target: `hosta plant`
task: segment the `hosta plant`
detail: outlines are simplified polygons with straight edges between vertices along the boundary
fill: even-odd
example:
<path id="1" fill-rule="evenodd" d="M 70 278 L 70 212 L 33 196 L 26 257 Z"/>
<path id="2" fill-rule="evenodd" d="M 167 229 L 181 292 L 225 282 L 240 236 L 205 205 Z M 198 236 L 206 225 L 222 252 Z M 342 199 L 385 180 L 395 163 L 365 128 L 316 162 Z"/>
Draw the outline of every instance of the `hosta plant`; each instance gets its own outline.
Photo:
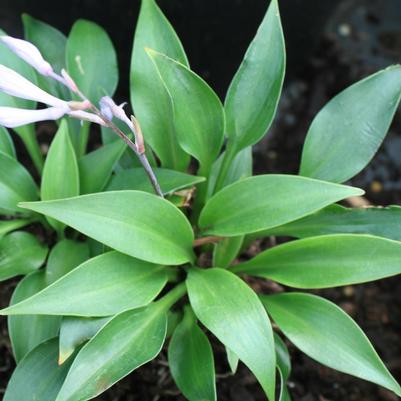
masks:
<path id="1" fill-rule="evenodd" d="M 143 0 L 134 38 L 131 69 L 131 113 L 112 99 L 119 77 L 114 47 L 104 30 L 90 21 L 78 20 L 67 38 L 55 28 L 24 14 L 25 41 L 0 34 L 0 206 L 3 217 L 0 223 L 0 280 L 22 275 L 8 306 L 0 311 L 8 320 L 10 339 L 17 366 L 7 386 L 3 401 L 84 401 L 95 397 L 166 349 L 172 378 L 189 401 L 217 400 L 213 351 L 218 341 L 224 345 L 233 374 L 239 362 L 245 364 L 258 380 L 269 401 L 291 399 L 286 385 L 291 369 L 286 340 L 324 365 L 383 386 L 400 396 L 401 389 L 355 321 L 333 303 L 307 290 L 363 283 L 401 273 L 400 212 L 399 207 L 355 209 L 337 204 L 347 198 L 363 195 L 363 190 L 343 184 L 368 165 L 384 138 L 401 97 L 401 67 L 392 66 L 366 78 L 344 90 L 325 105 L 312 122 L 305 141 L 298 175 L 267 174 L 252 176 L 252 147 L 269 131 L 279 100 L 285 72 L 285 50 L 277 0 L 273 0 L 233 79 L 223 103 L 208 84 L 191 69 L 179 39 L 154 0 Z M 45 159 L 36 139 L 34 122 L 53 119 L 55 128 Z M 244 253 L 254 239 L 273 236 L 288 238 L 250 258 Z M 18 161 L 8 127 L 23 140 L 37 170 Z M 286 292 L 256 294 L 249 276 L 280 283 Z M 88 148 L 88 139 L 96 125 L 101 127 L 102 145 Z"/>

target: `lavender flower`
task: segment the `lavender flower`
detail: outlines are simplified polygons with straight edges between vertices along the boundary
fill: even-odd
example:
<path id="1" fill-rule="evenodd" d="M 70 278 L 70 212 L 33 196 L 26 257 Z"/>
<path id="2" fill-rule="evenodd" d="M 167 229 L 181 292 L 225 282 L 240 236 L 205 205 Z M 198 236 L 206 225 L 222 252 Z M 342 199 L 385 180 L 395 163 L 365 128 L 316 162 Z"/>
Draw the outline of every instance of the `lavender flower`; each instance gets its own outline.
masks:
<path id="1" fill-rule="evenodd" d="M 1 36 L 0 39 L 8 48 L 38 71 L 41 75 L 48 76 L 53 73 L 53 69 L 51 65 L 43 58 L 39 50 L 31 43 L 27 41 L 11 37 L 12 36 Z"/>

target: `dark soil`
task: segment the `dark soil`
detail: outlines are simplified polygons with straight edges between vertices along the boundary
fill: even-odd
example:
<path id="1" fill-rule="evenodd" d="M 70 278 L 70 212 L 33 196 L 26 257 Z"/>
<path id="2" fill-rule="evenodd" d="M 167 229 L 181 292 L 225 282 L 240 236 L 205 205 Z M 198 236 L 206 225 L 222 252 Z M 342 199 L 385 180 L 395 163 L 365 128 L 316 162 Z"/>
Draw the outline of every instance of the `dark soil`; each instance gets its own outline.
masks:
<path id="1" fill-rule="evenodd" d="M 312 51 L 298 53 L 298 60 L 291 58 L 291 75 L 287 81 L 276 120 L 268 136 L 255 148 L 255 173 L 268 172 L 297 173 L 303 142 L 309 125 L 314 115 L 331 97 L 350 84 L 380 68 L 401 61 L 401 8 L 399 0 L 342 0 L 334 10 L 325 3 L 332 12 L 328 15 L 324 13 L 325 24 Z M 396 277 L 373 283 L 315 292 L 337 303 L 353 317 L 363 329 L 394 376 L 401 382 L 401 277 Z M 288 344 L 292 358 L 293 368 L 289 383 L 290 390 L 294 401 L 389 401 L 399 399 L 393 394 L 374 385 L 334 371 L 316 363 Z M 401 204 L 401 113 L 399 110 L 387 139 L 369 166 L 350 182 L 367 190 L 367 199 L 375 205 Z M 165 349 L 158 358 L 127 377 L 97 399 L 103 401 L 161 401 L 184 400 L 173 383 L 166 364 L 166 354 Z M 218 394 L 218 399 L 222 401 L 257 401 L 265 399 L 260 387 L 245 366 L 240 365 L 236 376 L 230 375 L 223 348 L 216 339 L 212 339 L 215 352 Z M 3 317 L 0 322 L 0 398 L 14 366 L 7 334 L 6 321 Z M 6 306 L 17 281 L 12 280 L 0 284 L 0 307 Z M 279 292 L 285 289 L 273 283 L 253 280 L 249 283 L 263 293 Z M 254 244 L 249 252 L 254 253 L 259 247 L 264 248 L 269 245 L 263 242 Z M 199 48 L 206 47 L 211 38 L 199 38 Z M 199 70 L 205 77 L 210 73 L 201 66 Z M 295 38 L 291 46 L 296 51 Z M 212 79 L 217 80 L 212 71 Z M 228 82 L 225 76 L 222 82 Z"/>

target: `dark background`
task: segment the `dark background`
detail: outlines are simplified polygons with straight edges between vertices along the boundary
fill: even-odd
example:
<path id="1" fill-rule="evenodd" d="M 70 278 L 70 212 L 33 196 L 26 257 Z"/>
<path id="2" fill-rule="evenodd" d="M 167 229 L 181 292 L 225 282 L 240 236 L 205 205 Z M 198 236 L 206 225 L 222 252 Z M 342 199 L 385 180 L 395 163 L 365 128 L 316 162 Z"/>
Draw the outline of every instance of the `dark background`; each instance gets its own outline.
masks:
<path id="1" fill-rule="evenodd" d="M 288 55 L 286 80 L 277 116 L 268 136 L 255 149 L 255 171 L 296 173 L 304 138 L 313 116 L 331 97 L 350 84 L 379 69 L 401 61 L 401 0 L 281 0 L 280 5 Z M 228 86 L 266 10 L 268 1 L 262 0 L 159 0 L 158 3 L 175 28 L 184 45 L 193 70 L 205 78 L 223 99 Z M 24 12 L 53 25 L 67 34 L 75 19 L 84 18 L 97 22 L 107 30 L 117 50 L 121 77 L 116 97 L 121 101 L 129 99 L 128 76 L 133 35 L 139 8 L 139 0 L 119 0 L 107 1 L 85 0 L 54 1 L 0 0 L 0 27 L 11 35 L 20 36 L 22 32 L 20 15 Z M 318 292 L 344 308 L 363 328 L 394 375 L 401 381 L 401 280 L 397 277 L 365 285 L 328 290 Z M 375 386 L 332 371 L 317 364 L 290 347 L 294 367 L 290 382 L 293 401 L 396 401 L 397 397 Z M 388 137 L 370 165 L 350 182 L 367 190 L 367 199 L 374 204 L 401 204 L 401 113 L 398 111 Z M 182 400 L 172 382 L 165 365 L 165 352 L 159 358 L 136 372 L 97 399 L 104 401 L 161 401 Z M 256 401 L 265 399 L 254 379 L 242 365 L 236 377 L 229 376 L 223 350 L 215 341 L 219 401 Z M 3 318 L 1 322 L 0 353 L 0 396 L 13 367 L 6 336 Z M 2 303 L 7 303 L 15 282 L 0 285 Z M 281 289 L 265 287 L 261 290 L 276 291 Z"/>

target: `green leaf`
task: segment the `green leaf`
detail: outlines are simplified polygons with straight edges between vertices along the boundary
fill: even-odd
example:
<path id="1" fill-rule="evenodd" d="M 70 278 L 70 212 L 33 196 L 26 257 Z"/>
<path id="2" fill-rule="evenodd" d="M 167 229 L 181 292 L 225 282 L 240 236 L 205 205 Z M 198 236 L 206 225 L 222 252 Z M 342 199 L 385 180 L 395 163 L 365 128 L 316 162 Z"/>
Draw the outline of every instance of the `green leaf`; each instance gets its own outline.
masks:
<path id="1" fill-rule="evenodd" d="M 243 236 L 225 238 L 214 246 L 213 257 L 213 266 L 223 267 L 228 267 L 238 254 L 241 248 L 245 236 Z M 247 147 L 239 152 L 234 158 L 231 164 L 228 172 L 223 183 L 223 187 L 245 178 L 252 176 L 252 151 L 251 147 Z M 212 194 L 216 183 L 217 177 L 220 171 L 225 153 L 225 151 L 214 164 L 211 175 L 208 181 L 208 199 Z"/>
<path id="2" fill-rule="evenodd" d="M 284 380 L 283 375 L 280 369 L 278 369 L 278 371 L 280 379 L 280 389 L 279 400 L 277 401 L 291 401 L 291 397 L 285 381 Z"/>
<path id="3" fill-rule="evenodd" d="M 0 311 L 0 314 L 7 315 L 34 314 L 76 316 L 109 316 L 127 310 L 147 305 L 156 297 L 165 285 L 167 280 L 165 267 L 150 264 L 116 252 L 108 252 L 85 262 L 37 294 L 17 304 L 11 306 Z"/>
<path id="4" fill-rule="evenodd" d="M 284 342 L 278 334 L 274 332 L 274 338 L 276 355 L 277 365 L 283 377 L 283 381 L 287 381 L 290 375 L 291 371 L 291 362 L 289 353 L 287 347 Z"/>
<path id="5" fill-rule="evenodd" d="M 268 10 L 256 34 L 245 55 L 244 59 L 230 85 L 225 102 L 225 107 L 227 118 L 227 134 L 238 150 L 254 144 L 262 138 L 272 123 L 280 96 L 285 72 L 285 47 L 277 0 L 272 0 Z"/>
<path id="6" fill-rule="evenodd" d="M 22 316 L 8 316 L 8 329 L 14 355 L 17 363 L 26 355 L 44 341 L 56 337 L 60 326 L 60 318 L 54 316 L 32 315 L 26 315 Z M 12 305 L 24 300 L 42 290 L 46 285 L 45 275 L 44 271 L 37 271 L 23 278 L 19 283 L 13 293 L 10 303 Z"/>
<path id="7" fill-rule="evenodd" d="M 46 246 L 40 243 L 34 235 L 24 232 L 17 231 L 4 236 L 0 241 L 0 281 L 2 281 L 18 275 L 25 275 L 35 271 L 41 267 L 45 260 L 48 251 Z"/>
<path id="8" fill-rule="evenodd" d="M 190 401 L 214 401 L 217 399 L 215 382 L 215 374 L 213 352 L 209 340 L 205 334 L 196 323 L 196 319 L 191 309 L 187 307 L 184 314 L 184 318 L 175 330 L 170 342 L 168 350 L 168 360 L 171 373 L 177 386 L 186 398 Z"/>
<path id="9" fill-rule="evenodd" d="M 147 53 L 155 65 L 171 97 L 173 105 L 174 125 L 179 143 L 184 150 L 196 158 L 201 164 L 204 171 L 208 171 L 217 157 L 223 143 L 225 122 L 224 109 L 218 97 L 205 81 L 184 65 L 166 56 L 151 49 L 147 49 Z"/>
<path id="10" fill-rule="evenodd" d="M 90 21 L 80 19 L 73 25 L 67 41 L 66 52 L 66 57 L 68 72 L 77 84 L 86 97 L 96 104 L 105 95 L 112 96 L 116 88 L 118 81 L 118 71 L 116 54 L 112 43 L 109 37 L 102 27 Z"/>
<path id="11" fill-rule="evenodd" d="M 30 224 L 31 222 L 32 224 L 32 220 L 28 219 L 15 219 L 13 220 L 1 220 L 0 223 L 0 239 L 6 234 L 10 232 Z"/>
<path id="12" fill-rule="evenodd" d="M 222 186 L 224 187 L 229 185 L 244 178 L 252 176 L 253 159 L 252 156 L 252 147 L 247 147 L 236 154 L 231 163 L 229 170 L 226 175 Z M 208 182 L 208 198 L 213 194 L 218 176 L 220 172 L 225 155 L 226 151 L 220 155 L 213 165 L 210 176 Z"/>
<path id="13" fill-rule="evenodd" d="M 355 322 L 342 310 L 334 304 L 320 297 L 308 294 L 298 293 L 286 293 L 270 296 L 263 296 L 262 300 L 268 311 L 285 335 L 304 353 L 321 363 L 335 369 L 375 383 L 394 391 L 397 395 L 401 396 L 401 388 L 386 368 L 365 335 Z"/>
<path id="14" fill-rule="evenodd" d="M 238 254 L 241 249 L 243 242 L 244 238 L 242 235 L 237 237 L 231 237 L 225 238 L 220 241 L 214 245 L 213 258 L 213 266 L 219 266 L 217 267 L 227 268 L 231 264 Z"/>
<path id="15" fill-rule="evenodd" d="M 89 247 L 87 243 L 65 239 L 58 242 L 52 249 L 49 255 L 45 272 L 47 285 L 50 285 L 79 265 L 89 259 Z"/>
<path id="16" fill-rule="evenodd" d="M 44 166 L 41 184 L 41 199 L 45 201 L 48 200 L 62 199 L 79 195 L 79 171 L 74 149 L 69 136 L 67 121 L 63 119 L 49 149 Z M 65 226 L 59 222 L 52 219 L 47 219 L 53 228 L 59 232 L 63 230 Z"/>
<path id="17" fill-rule="evenodd" d="M 192 246 L 193 236 L 192 228 L 182 212 L 166 200 L 151 194 L 137 191 L 113 191 L 82 196 L 74 198 L 55 201 L 28 203 L 19 204 L 21 206 L 42 213 L 59 220 L 98 241 L 128 255 L 154 263 L 178 265 L 192 260 L 193 256 Z"/>
<path id="18" fill-rule="evenodd" d="M 132 55 L 130 76 L 131 82 L 131 102 L 142 129 L 145 137 L 160 159 L 163 167 L 181 171 L 185 171 L 189 162 L 189 157 L 179 146 L 173 123 L 173 112 L 171 100 L 152 63 L 144 51 L 147 46 L 163 53 L 187 66 L 188 64 L 184 50 L 174 30 L 159 8 L 154 0 L 143 0 L 136 28 Z"/>
<path id="19" fill-rule="evenodd" d="M 335 204 L 327 207 L 313 214 L 287 224 L 264 231 L 257 234 L 258 238 L 271 235 L 282 236 L 290 236 L 302 238 L 321 235 L 341 233 L 364 234 L 368 234 L 385 237 L 390 239 L 401 240 L 401 207 L 397 206 L 384 207 L 356 208 L 348 208 Z"/>
<path id="20" fill-rule="evenodd" d="M 367 235 L 341 234 L 313 237 L 286 243 L 264 251 L 249 261 L 233 267 L 232 271 L 249 274 L 271 279 L 285 285 L 298 288 L 325 288 L 373 281 L 401 273 L 401 242 Z"/>
<path id="21" fill-rule="evenodd" d="M 401 96 L 401 66 L 393 66 L 372 75 L 360 81 L 346 89 L 335 97 L 317 114 L 310 127 L 304 145 L 300 170 L 300 175 L 336 182 L 343 182 L 353 177 L 365 167 L 375 154 L 384 139 L 399 103 Z"/>
<path id="22" fill-rule="evenodd" d="M 23 14 L 22 19 L 24 28 L 25 38 L 27 40 L 34 44 L 40 51 L 43 56 L 52 66 L 56 73 L 60 73 L 61 69 L 65 68 L 66 63 L 65 58 L 66 47 L 67 39 L 64 34 L 54 27 L 27 14 Z M 67 99 L 68 91 L 63 86 L 53 79 L 45 78 L 38 74 L 38 79 L 41 87 L 44 88 L 54 95 Z"/>
<path id="23" fill-rule="evenodd" d="M 235 374 L 237 370 L 239 362 L 239 359 L 233 351 L 231 351 L 231 349 L 227 347 L 225 347 L 226 354 L 228 363 L 232 374 Z"/>
<path id="24" fill-rule="evenodd" d="M 262 175 L 244 179 L 229 186 L 214 195 L 207 203 L 201 213 L 199 223 L 201 228 L 208 234 L 227 236 L 233 236 L 255 232 L 281 225 L 300 218 L 339 200 L 349 197 L 364 194 L 362 190 L 356 188 L 290 175 L 275 175 Z"/>
<path id="25" fill-rule="evenodd" d="M 108 190 L 138 190 L 153 193 L 155 192 L 144 169 L 142 167 L 138 168 L 134 168 L 121 171 L 114 175 L 108 187 Z M 176 171 L 159 168 L 154 168 L 153 170 L 164 194 L 169 194 L 184 188 L 190 187 L 206 180 L 204 177 L 195 176 Z"/>
<path id="26" fill-rule="evenodd" d="M 232 350 L 248 367 L 254 374 L 262 386 L 270 401 L 274 401 L 275 385 L 275 368 L 276 362 L 275 358 L 273 334 L 269 319 L 258 297 L 243 281 L 228 271 L 216 268 L 203 270 L 199 269 L 190 269 L 187 281 L 187 287 L 191 305 L 198 318 L 224 345 Z"/>
<path id="27" fill-rule="evenodd" d="M 83 156 L 79 161 L 79 166 L 81 189 L 81 194 L 93 193 L 101 191 L 104 189 L 110 178 L 114 168 L 126 148 L 125 143 L 121 140 L 113 142 Z"/>
<path id="28" fill-rule="evenodd" d="M 17 367 L 13 373 L 6 390 L 3 401 L 54 401 L 61 387 L 70 367 L 70 361 L 60 366 L 57 364 L 58 344 L 57 339 L 53 339 L 43 343 L 37 347 L 26 356 Z"/>
<path id="29" fill-rule="evenodd" d="M 59 347 L 59 354 L 58 363 L 63 364 L 74 352 L 80 345 L 94 337 L 97 333 L 112 317 L 98 318 L 74 317 L 63 317 L 60 328 Z"/>
<path id="30" fill-rule="evenodd" d="M 0 151 L 9 156 L 15 159 L 16 159 L 16 153 L 13 141 L 8 131 L 5 127 L 1 126 L 0 127 Z"/>
<path id="31" fill-rule="evenodd" d="M 36 185 L 28 171 L 24 168 L 25 167 L 12 157 L 0 151 L 0 210 L 7 214 L 23 213 L 24 211 L 17 206 L 18 203 L 22 201 L 29 201 L 38 199 L 38 191 Z"/>
<path id="32" fill-rule="evenodd" d="M 127 311 L 118 315 L 108 322 L 81 350 L 75 359 L 57 398 L 56 401 L 82 401 L 91 399 L 103 392 L 135 369 L 156 357 L 162 347 L 166 334 L 167 320 L 164 308 L 157 304 L 153 304 L 145 308 Z"/>

